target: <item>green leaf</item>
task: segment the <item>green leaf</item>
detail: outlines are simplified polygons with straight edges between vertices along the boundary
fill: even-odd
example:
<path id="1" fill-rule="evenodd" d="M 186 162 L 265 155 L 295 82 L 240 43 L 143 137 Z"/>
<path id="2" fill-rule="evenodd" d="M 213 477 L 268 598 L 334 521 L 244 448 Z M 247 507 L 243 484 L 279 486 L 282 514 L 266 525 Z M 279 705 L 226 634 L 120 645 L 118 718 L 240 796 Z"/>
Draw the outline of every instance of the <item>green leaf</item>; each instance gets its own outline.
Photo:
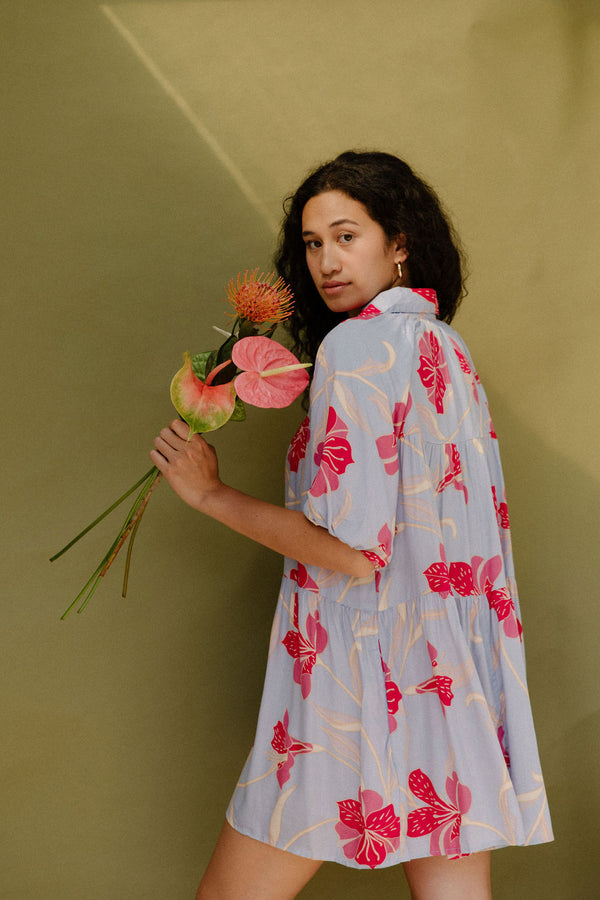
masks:
<path id="1" fill-rule="evenodd" d="M 236 400 L 233 414 L 232 415 L 230 421 L 244 421 L 246 418 L 246 411 L 244 402 L 238 397 L 236 397 Z"/>
<path id="2" fill-rule="evenodd" d="M 215 353 L 212 349 L 207 351 L 203 351 L 192 356 L 191 360 L 193 373 L 204 382 L 207 376 L 215 365 Z"/>

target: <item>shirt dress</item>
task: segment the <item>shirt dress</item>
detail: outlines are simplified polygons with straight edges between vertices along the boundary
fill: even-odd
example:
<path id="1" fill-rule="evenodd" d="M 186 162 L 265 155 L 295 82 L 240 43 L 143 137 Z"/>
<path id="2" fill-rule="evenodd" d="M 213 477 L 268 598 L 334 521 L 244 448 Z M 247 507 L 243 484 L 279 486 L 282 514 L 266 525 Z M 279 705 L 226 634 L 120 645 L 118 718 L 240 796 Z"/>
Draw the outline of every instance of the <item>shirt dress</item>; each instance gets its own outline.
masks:
<path id="1" fill-rule="evenodd" d="M 382 867 L 429 855 L 459 856 L 490 848 L 550 841 L 552 834 L 527 689 L 520 611 L 512 561 L 508 511 L 497 443 L 484 392 L 463 341 L 451 327 L 437 319 L 437 299 L 433 290 L 394 288 L 378 295 L 359 315 L 336 326 L 324 339 L 316 359 L 308 414 L 289 446 L 286 473 L 286 504 L 373 560 L 373 574 L 360 578 L 286 559 L 274 623 L 256 738 L 226 815 L 238 832 L 301 856 L 363 868 Z"/>

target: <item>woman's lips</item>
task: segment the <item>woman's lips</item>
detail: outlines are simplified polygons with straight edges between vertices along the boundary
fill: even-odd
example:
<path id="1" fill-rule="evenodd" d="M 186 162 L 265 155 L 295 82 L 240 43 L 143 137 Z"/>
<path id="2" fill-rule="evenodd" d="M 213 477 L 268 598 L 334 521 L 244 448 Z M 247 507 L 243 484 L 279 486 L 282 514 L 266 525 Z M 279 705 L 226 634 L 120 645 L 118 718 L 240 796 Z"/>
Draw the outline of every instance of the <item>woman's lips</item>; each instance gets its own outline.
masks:
<path id="1" fill-rule="evenodd" d="M 329 296 L 334 296 L 340 293 L 350 282 L 329 281 L 323 283 L 322 286 L 323 291 Z"/>

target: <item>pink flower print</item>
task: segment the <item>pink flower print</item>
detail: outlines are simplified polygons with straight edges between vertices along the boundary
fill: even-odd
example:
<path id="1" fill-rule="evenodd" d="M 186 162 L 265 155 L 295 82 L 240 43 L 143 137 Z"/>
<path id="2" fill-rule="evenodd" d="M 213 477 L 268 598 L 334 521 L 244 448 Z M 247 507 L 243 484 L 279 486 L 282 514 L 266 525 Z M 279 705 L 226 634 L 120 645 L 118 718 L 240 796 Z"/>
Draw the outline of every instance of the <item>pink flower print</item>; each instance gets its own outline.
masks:
<path id="1" fill-rule="evenodd" d="M 309 417 L 307 415 L 299 427 L 291 442 L 287 457 L 288 466 L 292 472 L 297 473 L 300 462 L 305 456 L 306 452 L 306 448 L 310 437 Z"/>
<path id="2" fill-rule="evenodd" d="M 381 315 L 381 311 L 372 303 L 370 303 L 354 318 L 361 319 L 368 319 L 376 317 Z"/>
<path id="3" fill-rule="evenodd" d="M 438 664 L 438 659 L 437 661 L 438 653 L 437 648 L 428 641 L 426 641 L 428 653 L 430 657 L 431 661 L 431 665 L 435 668 Z"/>
<path id="4" fill-rule="evenodd" d="M 282 721 L 278 721 L 274 727 L 274 734 L 271 745 L 280 758 L 277 764 L 277 779 L 281 789 L 290 777 L 290 771 L 294 763 L 296 754 L 307 753 L 313 750 L 312 744 L 299 741 L 291 737 L 288 732 L 289 720 L 289 714 L 287 708 Z"/>
<path id="5" fill-rule="evenodd" d="M 522 636 L 522 625 L 516 614 L 513 601 L 509 593 L 508 589 L 505 587 L 498 590 L 491 590 L 486 591 L 486 595 L 490 609 L 495 610 L 502 625 L 504 632 L 507 637 L 518 637 L 520 640 Z"/>
<path id="6" fill-rule="evenodd" d="M 439 545 L 442 561 L 434 563 L 424 571 L 430 589 L 445 599 L 453 592 L 461 596 L 486 595 L 490 609 L 495 609 L 507 637 L 522 637 L 522 626 L 516 615 L 513 601 L 506 586 L 494 590 L 494 584 L 502 570 L 502 561 L 499 555 L 493 557 L 486 561 L 481 557 L 473 557 L 470 564 L 464 561 L 454 562 L 447 565 L 443 546 Z"/>
<path id="7" fill-rule="evenodd" d="M 455 592 L 462 596 L 471 596 L 477 594 L 476 586 L 473 580 L 473 574 L 471 566 L 466 562 L 451 562 L 448 568 L 450 581 Z"/>
<path id="8" fill-rule="evenodd" d="M 409 774 L 409 786 L 414 795 L 428 805 L 409 812 L 407 833 L 409 837 L 421 837 L 431 833 L 430 852 L 432 856 L 445 855 L 452 859 L 462 855 L 460 845 L 460 830 L 462 815 L 469 811 L 471 804 L 471 793 L 469 788 L 459 782 L 456 772 L 446 779 L 446 791 L 449 803 L 443 800 L 437 794 L 429 777 L 418 768 Z"/>
<path id="9" fill-rule="evenodd" d="M 514 604 L 507 587 L 494 589 L 494 583 L 503 570 L 501 556 L 497 555 L 486 561 L 481 557 L 473 557 L 471 561 L 474 582 L 477 591 L 486 596 L 490 609 L 495 610 L 502 625 L 506 637 L 516 637 L 521 638 L 522 632 L 522 626 L 516 615 Z"/>
<path id="10" fill-rule="evenodd" d="M 382 798 L 376 791 L 358 789 L 358 800 L 350 799 L 338 802 L 340 820 L 335 829 L 342 843 L 344 853 L 347 858 L 355 860 L 358 864 L 368 866 L 373 869 L 384 861 L 388 853 L 395 851 L 399 848 L 400 828 L 400 819 L 394 812 L 392 803 L 384 807 Z"/>
<path id="11" fill-rule="evenodd" d="M 365 550 L 361 551 L 365 557 L 369 559 L 377 570 L 386 566 L 390 560 L 392 548 L 392 537 L 390 529 L 386 523 L 380 530 L 377 537 L 380 542 L 378 546 L 371 550 Z"/>
<path id="12" fill-rule="evenodd" d="M 471 567 L 467 562 L 455 562 L 447 564 L 443 545 L 440 545 L 440 553 L 442 560 L 431 565 L 423 573 L 427 579 L 430 589 L 445 599 L 454 591 L 463 597 L 477 594 L 473 579 Z"/>
<path id="13" fill-rule="evenodd" d="M 464 380 L 472 386 L 474 400 L 479 404 L 479 398 L 475 383 L 480 381 L 476 372 L 472 368 L 467 358 L 458 345 L 454 340 L 450 339 L 454 350 L 459 362 L 461 370 L 466 377 Z"/>
<path id="14" fill-rule="evenodd" d="M 429 401 L 435 405 L 436 411 L 440 414 L 444 412 L 443 405 L 443 400 L 447 385 L 450 381 L 449 371 L 441 345 L 433 332 L 429 331 L 421 337 L 419 343 L 420 357 L 420 365 L 418 371 L 421 381 L 426 390 Z"/>
<path id="15" fill-rule="evenodd" d="M 488 416 L 489 428 L 489 433 L 491 438 L 497 440 L 497 435 L 494 428 L 489 409 L 489 405 L 486 401 L 486 408 Z"/>
<path id="16" fill-rule="evenodd" d="M 504 739 L 505 732 L 504 731 L 504 727 L 500 726 L 497 732 L 499 742 L 502 750 L 505 763 L 507 767 L 510 767 L 510 757 L 508 752 L 505 746 Z"/>
<path id="17" fill-rule="evenodd" d="M 506 529 L 510 529 L 510 523 L 507 504 L 506 501 L 506 495 L 504 491 L 504 501 L 499 503 L 497 499 L 497 494 L 495 486 L 492 486 L 491 491 L 492 489 L 493 500 L 499 527 Z"/>
<path id="18" fill-rule="evenodd" d="M 298 621 L 298 595 L 295 593 L 294 604 L 294 621 L 295 631 L 289 630 L 282 641 L 288 652 L 294 659 L 293 679 L 301 688 L 303 699 L 307 698 L 311 690 L 311 678 L 312 670 L 317 658 L 317 654 L 322 653 L 327 645 L 328 637 L 326 630 L 320 623 L 320 615 L 318 610 L 313 614 L 307 615 L 305 624 L 306 636 L 300 631 Z"/>
<path id="19" fill-rule="evenodd" d="M 348 429 L 344 422 L 337 414 L 334 408 L 329 407 L 325 440 L 318 444 L 314 459 L 315 464 L 320 467 L 309 492 L 312 496 L 317 497 L 321 496 L 329 491 L 335 491 L 339 486 L 339 475 L 344 473 L 349 465 L 354 462 L 352 457 L 351 446 L 347 439 Z"/>
<path id="20" fill-rule="evenodd" d="M 461 370 L 464 374 L 473 375 L 472 370 L 468 361 L 466 357 L 462 352 L 454 341 L 452 341 L 453 346 L 460 365 Z"/>
<path id="21" fill-rule="evenodd" d="M 436 493 L 440 493 L 452 484 L 458 490 L 464 493 L 465 504 L 468 502 L 468 491 L 463 479 L 460 457 L 458 449 L 454 443 L 446 443 L 444 447 L 447 459 L 446 467 L 443 478 L 441 479 L 436 488 Z"/>
<path id="22" fill-rule="evenodd" d="M 434 563 L 424 571 L 430 590 L 440 594 L 443 599 L 447 598 L 453 591 L 461 596 L 486 595 L 490 609 L 495 609 L 507 637 L 522 637 L 522 626 L 516 615 L 514 603 L 506 586 L 494 590 L 494 583 L 502 571 L 502 560 L 498 554 L 486 561 L 481 557 L 472 557 L 470 564 L 464 561 L 452 562 L 447 566 L 443 545 L 439 545 L 442 561 Z"/>
<path id="23" fill-rule="evenodd" d="M 444 545 L 440 543 L 440 549 L 441 561 L 431 564 L 423 573 L 427 580 L 430 590 L 437 593 L 444 599 L 450 596 L 452 592 L 452 586 L 450 581 L 449 572 L 446 560 Z"/>
<path id="24" fill-rule="evenodd" d="M 299 587 L 317 593 L 319 592 L 318 584 L 309 576 L 305 566 L 299 562 L 297 568 L 290 571 L 290 579 L 296 582 Z"/>
<path id="25" fill-rule="evenodd" d="M 452 679 L 448 676 L 434 675 L 429 679 L 416 686 L 416 690 L 417 694 L 432 693 L 437 693 L 444 708 L 450 706 L 454 695 L 451 688 L 452 684 Z"/>
<path id="26" fill-rule="evenodd" d="M 391 671 L 381 656 L 382 669 L 385 677 L 386 696 L 388 711 L 388 722 L 390 733 L 396 730 L 397 726 L 397 722 L 395 716 L 398 711 L 400 703 L 402 699 L 402 694 L 397 684 L 392 680 Z"/>
<path id="27" fill-rule="evenodd" d="M 387 474 L 392 475 L 397 474 L 399 467 L 397 448 L 397 443 L 404 437 L 404 431 L 405 421 L 412 405 L 412 399 L 409 393 L 406 403 L 402 402 L 397 402 L 394 407 L 392 418 L 393 432 L 382 436 L 376 439 L 376 444 L 379 455 L 383 461 L 385 470 Z"/>

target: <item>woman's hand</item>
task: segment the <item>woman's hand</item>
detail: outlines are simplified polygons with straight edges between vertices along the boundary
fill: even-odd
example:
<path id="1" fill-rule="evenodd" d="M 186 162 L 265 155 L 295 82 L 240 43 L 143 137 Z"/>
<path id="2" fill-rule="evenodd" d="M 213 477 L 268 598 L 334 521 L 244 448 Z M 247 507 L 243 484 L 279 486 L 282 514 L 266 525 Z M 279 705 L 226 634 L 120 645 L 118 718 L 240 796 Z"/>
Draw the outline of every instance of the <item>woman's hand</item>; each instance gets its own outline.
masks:
<path id="1" fill-rule="evenodd" d="M 150 458 L 179 496 L 189 505 L 239 533 L 283 555 L 303 563 L 318 566 L 362 578 L 373 575 L 373 565 L 361 552 L 341 542 L 324 528 L 311 523 L 301 511 L 287 509 L 252 497 L 224 484 L 219 478 L 217 458 L 214 449 L 198 433 L 189 438 L 189 426 L 180 420 L 175 420 L 155 439 Z"/>
<path id="2" fill-rule="evenodd" d="M 150 457 L 155 466 L 159 469 L 175 492 L 187 503 L 195 509 L 202 511 L 208 497 L 224 485 L 219 478 L 217 457 L 214 448 L 205 441 L 198 433 L 189 437 L 190 427 L 178 418 L 172 422 L 169 427 L 163 428 L 154 441 L 155 449 L 151 451 Z"/>

